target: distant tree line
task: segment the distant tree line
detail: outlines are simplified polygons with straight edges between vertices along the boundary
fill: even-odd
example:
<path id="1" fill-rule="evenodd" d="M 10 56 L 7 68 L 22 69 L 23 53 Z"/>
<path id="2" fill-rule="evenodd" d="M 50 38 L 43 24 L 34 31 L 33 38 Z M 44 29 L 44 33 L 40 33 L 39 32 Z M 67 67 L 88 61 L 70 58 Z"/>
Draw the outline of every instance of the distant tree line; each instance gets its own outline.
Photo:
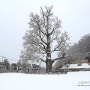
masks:
<path id="1" fill-rule="evenodd" d="M 85 57 L 86 53 L 89 52 L 90 52 L 90 33 L 89 33 L 81 37 L 81 39 L 77 42 L 79 43 L 75 43 L 70 47 L 69 51 L 69 55 L 74 56 L 78 58 L 81 58 L 82 60 L 82 57 Z M 80 56 L 81 54 L 82 56 Z"/>
<path id="2" fill-rule="evenodd" d="M 8 60 L 9 59 L 4 59 L 4 60 L 0 62 L 0 72 L 9 72 L 7 71 L 17 70 L 17 64 L 16 63 L 12 63 L 10 64 Z"/>
<path id="3" fill-rule="evenodd" d="M 8 59 L 4 59 L 4 60 L 0 62 L 0 71 L 1 73 L 6 72 L 20 72 L 27 73 L 31 72 L 30 69 L 31 71 L 32 69 L 32 74 L 33 72 L 36 73 L 37 73 L 38 70 L 39 72 L 40 66 L 35 64 L 23 63 L 19 61 L 16 63 L 9 63 Z"/>

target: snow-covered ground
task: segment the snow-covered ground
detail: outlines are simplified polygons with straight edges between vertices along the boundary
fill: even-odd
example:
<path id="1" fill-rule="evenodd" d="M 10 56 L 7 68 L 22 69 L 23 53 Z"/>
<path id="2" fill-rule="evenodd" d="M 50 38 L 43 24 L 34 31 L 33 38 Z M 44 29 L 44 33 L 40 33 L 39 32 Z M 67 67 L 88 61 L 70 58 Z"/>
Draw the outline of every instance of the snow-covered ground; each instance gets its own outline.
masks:
<path id="1" fill-rule="evenodd" d="M 18 73 L 0 73 L 0 90 L 90 90 L 90 71 L 85 71 L 87 72 L 83 71 L 85 72 L 70 72 L 67 74 L 50 75 L 38 75 Z"/>

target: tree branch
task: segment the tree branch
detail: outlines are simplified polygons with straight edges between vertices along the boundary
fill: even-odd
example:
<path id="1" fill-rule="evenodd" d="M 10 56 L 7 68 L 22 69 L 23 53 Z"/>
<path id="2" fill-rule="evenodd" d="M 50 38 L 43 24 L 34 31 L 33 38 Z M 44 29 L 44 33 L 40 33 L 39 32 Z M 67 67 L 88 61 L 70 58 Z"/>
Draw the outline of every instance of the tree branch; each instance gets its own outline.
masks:
<path id="1" fill-rule="evenodd" d="M 37 25 L 37 29 L 38 27 L 39 31 L 45 35 L 47 34 L 42 31 L 40 25 L 41 27 L 40 20 L 40 19 L 38 15 L 37 14 L 35 15 L 31 14 L 32 20 L 32 22 L 36 23 Z M 31 23 L 31 25 L 35 25 L 32 23 Z M 34 27 L 36 26 L 32 26 Z"/>
<path id="2" fill-rule="evenodd" d="M 56 21 L 54 25 L 53 24 L 53 29 L 50 33 L 50 35 L 52 35 L 54 31 L 60 27 L 60 22 L 61 24 L 60 19 L 59 21 L 57 17 L 56 20 Z"/>
<path id="3" fill-rule="evenodd" d="M 43 43 L 47 45 L 47 44 L 42 38 L 40 34 L 38 34 L 39 37 Z"/>
<path id="4" fill-rule="evenodd" d="M 54 50 L 50 52 L 53 53 L 55 51 L 62 51 L 60 50 Z"/>
<path id="5" fill-rule="evenodd" d="M 46 52 L 46 48 L 44 44 L 42 43 L 39 43 L 40 46 L 40 44 L 43 46 L 43 50 L 44 48 Z"/>
<path id="6" fill-rule="evenodd" d="M 62 59 L 66 57 L 61 56 L 63 57 L 53 59 L 52 61 L 52 65 L 55 61 Z"/>
<path id="7" fill-rule="evenodd" d="M 50 52 L 53 53 L 54 51 L 61 51 L 62 48 L 63 48 L 63 46 L 61 47 L 60 48 L 59 47 L 57 47 L 55 49 Z M 58 49 L 59 48 L 59 49 Z"/>
<path id="8" fill-rule="evenodd" d="M 45 63 L 47 62 L 45 61 L 44 61 L 41 57 L 40 59 L 41 61 Z"/>
<path id="9" fill-rule="evenodd" d="M 55 61 L 65 58 L 65 53 L 63 53 L 62 57 L 56 58 L 52 60 L 52 65 Z"/>
<path id="10" fill-rule="evenodd" d="M 46 25 L 45 24 L 46 20 L 45 19 L 45 15 L 46 15 L 41 6 L 41 13 L 43 20 L 43 24 L 46 30 Z"/>

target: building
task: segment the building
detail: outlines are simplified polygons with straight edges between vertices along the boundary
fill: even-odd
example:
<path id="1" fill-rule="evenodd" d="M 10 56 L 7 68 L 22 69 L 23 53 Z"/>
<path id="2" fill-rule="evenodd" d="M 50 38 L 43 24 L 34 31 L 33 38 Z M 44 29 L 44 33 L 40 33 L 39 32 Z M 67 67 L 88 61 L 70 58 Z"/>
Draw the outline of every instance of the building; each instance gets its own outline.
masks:
<path id="1" fill-rule="evenodd" d="M 5 72 L 7 69 L 6 65 L 2 62 L 0 62 L 0 72 Z"/>
<path id="2" fill-rule="evenodd" d="M 88 63 L 90 63 L 90 52 L 87 52 L 85 58 L 86 59 L 88 60 Z"/>

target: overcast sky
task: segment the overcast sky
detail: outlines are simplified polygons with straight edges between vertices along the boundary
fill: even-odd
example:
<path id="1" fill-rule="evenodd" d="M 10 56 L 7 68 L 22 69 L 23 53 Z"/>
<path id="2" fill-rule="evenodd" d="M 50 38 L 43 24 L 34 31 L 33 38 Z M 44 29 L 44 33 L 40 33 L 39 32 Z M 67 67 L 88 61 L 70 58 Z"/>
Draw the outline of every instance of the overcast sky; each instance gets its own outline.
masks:
<path id="1" fill-rule="evenodd" d="M 55 16 L 57 16 L 61 19 L 62 23 L 62 30 L 68 32 L 70 38 L 70 42 L 73 43 L 78 42 L 82 36 L 88 33 L 90 33 L 90 0 L 0 0 L 0 56 L 4 56 L 10 58 L 14 60 L 18 60 L 20 55 L 20 51 L 22 50 L 22 44 L 23 42 L 22 37 L 23 37 L 25 33 L 28 28 L 29 16 L 31 12 L 38 13 L 40 12 L 40 7 L 43 6 L 49 6 L 53 5 L 54 6 L 53 11 Z"/>

